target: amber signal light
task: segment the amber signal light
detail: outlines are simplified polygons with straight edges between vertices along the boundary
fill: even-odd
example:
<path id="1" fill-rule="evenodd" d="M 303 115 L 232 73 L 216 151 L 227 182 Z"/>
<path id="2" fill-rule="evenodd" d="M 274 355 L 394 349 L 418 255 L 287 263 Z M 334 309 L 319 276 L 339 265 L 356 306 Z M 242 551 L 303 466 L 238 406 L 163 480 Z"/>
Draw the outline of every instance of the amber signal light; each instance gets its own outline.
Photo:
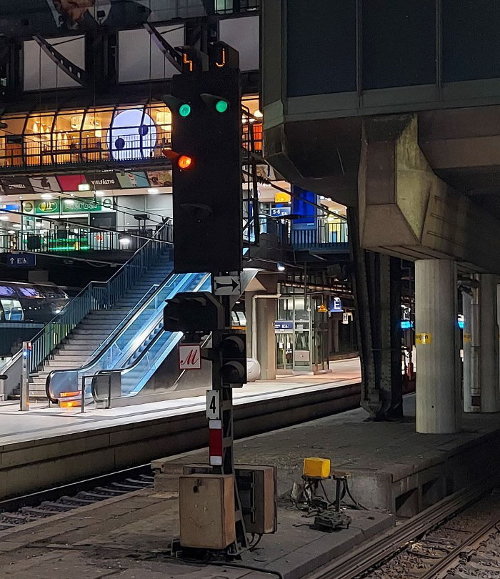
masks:
<path id="1" fill-rule="evenodd" d="M 183 170 L 190 169 L 193 165 L 193 158 L 187 155 L 180 155 L 177 160 L 177 164 L 179 168 Z"/>

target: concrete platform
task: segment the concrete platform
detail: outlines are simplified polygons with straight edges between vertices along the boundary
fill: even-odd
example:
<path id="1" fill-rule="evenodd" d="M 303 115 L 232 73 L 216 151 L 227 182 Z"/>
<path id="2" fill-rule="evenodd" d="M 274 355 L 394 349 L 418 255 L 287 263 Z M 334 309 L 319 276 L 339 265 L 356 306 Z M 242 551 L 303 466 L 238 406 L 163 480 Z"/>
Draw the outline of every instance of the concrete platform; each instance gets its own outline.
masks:
<path id="1" fill-rule="evenodd" d="M 405 420 L 399 423 L 366 421 L 367 414 L 361 408 L 265 434 L 257 435 L 235 443 L 235 461 L 244 464 L 276 464 L 279 470 L 278 489 L 280 495 L 285 495 L 291 488 L 294 481 L 300 481 L 303 457 L 316 456 L 330 458 L 334 469 L 351 473 L 350 487 L 355 498 L 366 507 L 390 512 L 402 517 L 412 516 L 444 497 L 500 469 L 500 414 L 469 414 L 463 416 L 463 431 L 457 434 L 437 435 L 419 434 L 415 432 L 415 395 L 407 395 L 404 401 Z M 173 489 L 168 479 L 176 479 L 184 463 L 208 463 L 206 450 L 187 453 L 179 457 L 153 461 L 158 490 Z M 333 496 L 333 485 L 328 489 Z"/>
<path id="2" fill-rule="evenodd" d="M 94 409 L 90 406 L 84 415 L 79 410 L 33 405 L 29 412 L 20 412 L 17 404 L 1 404 L 0 409 L 0 498 L 18 495 L 59 484 L 148 462 L 155 458 L 205 446 L 209 437 L 205 415 L 205 388 L 171 393 L 161 402 L 109 409 Z M 359 360 L 335 362 L 333 373 L 319 376 L 287 376 L 274 381 L 259 381 L 234 392 L 237 434 L 244 435 L 256 433 L 356 407 L 359 403 Z"/>
<path id="3" fill-rule="evenodd" d="M 0 532 L 0 576 L 45 579 L 61 579 L 76 575 L 92 579 L 110 576 L 126 579 L 170 578 L 203 579 L 239 578 L 260 579 L 273 576 L 294 579 L 302 578 L 328 561 L 394 525 L 395 517 L 389 511 L 396 511 L 407 503 L 397 500 L 414 487 L 417 506 L 422 507 L 474 480 L 488 476 L 499 462 L 500 415 L 469 415 L 464 417 L 464 432 L 452 435 L 416 435 L 413 420 L 414 398 L 410 394 L 405 400 L 406 421 L 399 423 L 366 422 L 366 414 L 360 409 L 240 440 L 235 443 L 236 462 L 277 465 L 279 493 L 285 497 L 293 482 L 300 481 L 303 457 L 324 456 L 331 458 L 335 468 L 352 472 L 352 495 L 362 504 L 373 504 L 372 509 L 348 511 L 353 520 L 350 528 L 331 533 L 323 533 L 310 528 L 311 518 L 307 518 L 284 499 L 280 500 L 278 533 L 264 536 L 256 551 L 244 555 L 237 565 L 253 568 L 249 569 L 173 560 L 168 557 L 169 542 L 178 533 L 177 478 L 183 464 L 205 462 L 206 450 L 194 451 L 153 462 L 157 474 L 154 491 L 139 491 L 132 496 L 115 498 L 12 530 Z M 327 492 L 333 496 L 332 484 L 327 483 Z M 443 480 L 442 488 L 438 483 L 427 484 L 434 480 Z"/>
<path id="4" fill-rule="evenodd" d="M 235 579 L 240 578 L 269 579 L 276 570 L 275 576 L 285 579 L 296 579 L 393 525 L 393 517 L 386 514 L 362 511 L 351 511 L 352 520 L 351 528 L 334 533 L 324 533 L 309 528 L 312 519 L 303 517 L 298 510 L 280 509 L 278 534 L 265 536 L 257 549 L 251 553 L 244 554 L 242 560 L 234 563 L 239 567 L 188 562 L 173 559 L 168 556 L 168 547 L 171 540 L 178 532 L 177 497 L 175 493 L 160 493 L 139 491 L 126 498 L 115 498 L 27 525 L 12 531 L 0 531 L 0 576 L 24 579 L 66 579 L 73 576 L 94 579 L 111 576 L 121 579 L 178 578 L 195 579 Z"/>

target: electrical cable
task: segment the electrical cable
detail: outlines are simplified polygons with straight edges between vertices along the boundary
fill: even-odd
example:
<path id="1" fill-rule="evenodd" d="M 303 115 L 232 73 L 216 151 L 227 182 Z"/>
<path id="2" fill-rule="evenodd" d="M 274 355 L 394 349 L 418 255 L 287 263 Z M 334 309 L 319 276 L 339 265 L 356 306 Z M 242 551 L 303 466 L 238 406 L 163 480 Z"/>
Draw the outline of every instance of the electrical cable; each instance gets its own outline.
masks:
<path id="1" fill-rule="evenodd" d="M 369 509 L 357 501 L 352 495 L 348 484 L 347 480 L 347 478 L 345 482 L 346 484 L 346 490 L 347 494 L 349 497 L 353 502 L 355 506 L 362 510 L 369 510 Z"/>
<path id="2" fill-rule="evenodd" d="M 325 214 L 333 216 L 342 220 L 346 220 L 346 218 L 340 214 L 336 213 L 321 205 L 305 199 L 299 195 L 294 193 L 292 190 L 288 190 L 275 184 L 274 182 L 267 178 L 262 176 L 257 176 L 257 180 L 262 184 L 266 184 L 281 192 L 283 192 L 309 205 L 313 206 L 317 209 L 321 210 Z M 253 152 L 249 152 L 250 155 L 257 159 L 260 163 L 265 164 L 269 166 L 269 163 L 262 157 Z M 243 173 L 251 176 L 250 171 L 242 170 Z"/>
<path id="3" fill-rule="evenodd" d="M 262 532 L 255 541 L 251 543 L 248 550 L 250 551 L 254 551 L 262 539 L 263 535 Z"/>

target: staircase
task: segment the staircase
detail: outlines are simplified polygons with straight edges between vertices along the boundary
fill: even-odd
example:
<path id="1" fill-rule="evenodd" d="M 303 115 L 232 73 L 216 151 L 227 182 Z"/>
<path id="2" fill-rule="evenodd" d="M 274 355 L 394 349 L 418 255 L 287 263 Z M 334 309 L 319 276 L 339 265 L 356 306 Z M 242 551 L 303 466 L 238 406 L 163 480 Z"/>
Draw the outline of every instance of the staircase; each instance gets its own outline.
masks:
<path id="1" fill-rule="evenodd" d="M 103 310 L 93 310 L 79 323 L 53 354 L 45 363 L 43 369 L 30 375 L 30 400 L 46 400 L 46 381 L 48 374 L 54 370 L 77 368 L 83 365 L 100 345 L 125 318 L 130 311 L 151 289 L 153 285 L 161 283 L 171 271 L 171 264 L 166 260 L 158 260 L 166 263 L 150 267 L 138 282 L 119 299 L 112 308 Z"/>

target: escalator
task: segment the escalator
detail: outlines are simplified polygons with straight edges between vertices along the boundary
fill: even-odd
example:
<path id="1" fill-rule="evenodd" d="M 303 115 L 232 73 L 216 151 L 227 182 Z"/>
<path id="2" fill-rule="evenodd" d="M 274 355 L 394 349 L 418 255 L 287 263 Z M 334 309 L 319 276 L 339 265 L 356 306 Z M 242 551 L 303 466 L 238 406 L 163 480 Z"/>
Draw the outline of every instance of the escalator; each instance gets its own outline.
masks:
<path id="1" fill-rule="evenodd" d="M 93 393 L 92 384 L 95 380 L 95 376 L 113 376 L 113 394 L 118 397 L 135 395 L 144 387 L 149 379 L 172 351 L 181 337 L 180 333 L 163 332 L 163 310 L 166 300 L 171 298 L 179 292 L 194 291 L 205 291 L 210 289 L 210 275 L 200 273 L 192 274 L 172 274 L 151 293 L 149 297 L 132 310 L 122 324 L 103 342 L 84 366 L 77 368 L 55 370 L 48 375 L 46 386 L 47 397 L 54 402 L 64 402 L 64 406 L 75 406 L 80 404 L 81 392 L 85 388 L 85 399 L 89 400 Z"/>

